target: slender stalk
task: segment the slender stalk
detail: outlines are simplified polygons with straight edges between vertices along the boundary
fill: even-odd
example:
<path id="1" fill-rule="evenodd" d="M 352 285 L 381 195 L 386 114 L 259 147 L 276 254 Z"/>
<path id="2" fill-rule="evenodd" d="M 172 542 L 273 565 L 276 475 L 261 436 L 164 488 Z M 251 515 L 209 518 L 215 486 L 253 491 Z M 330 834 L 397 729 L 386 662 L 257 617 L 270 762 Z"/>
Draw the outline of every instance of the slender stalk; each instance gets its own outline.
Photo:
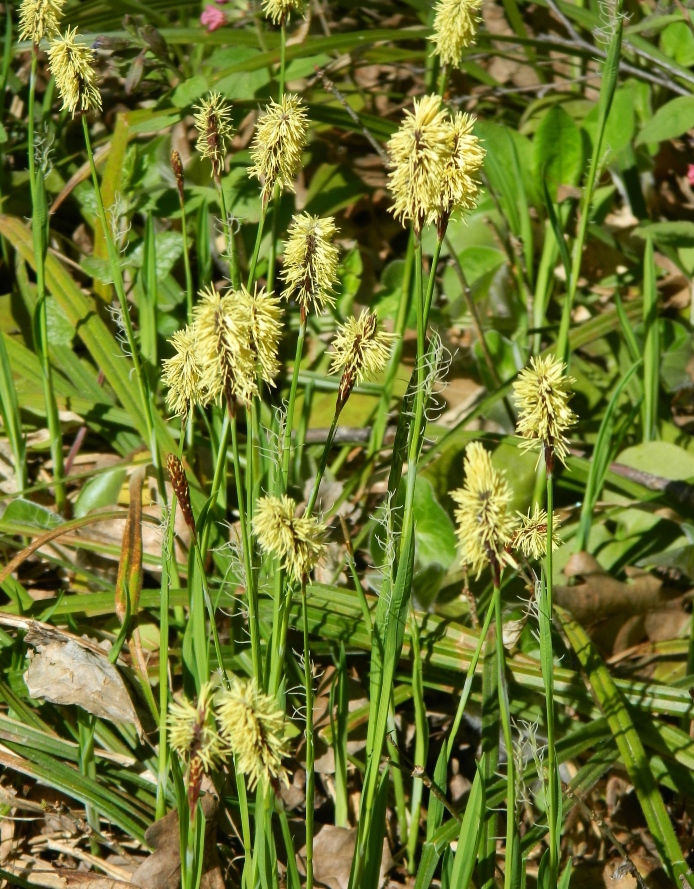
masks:
<path id="1" fill-rule="evenodd" d="M 281 25 L 280 40 L 280 56 L 279 79 L 278 87 L 279 97 L 278 101 L 281 102 L 283 98 L 285 89 L 286 59 L 286 23 L 283 18 Z"/>
<path id="2" fill-rule="evenodd" d="M 165 549 L 163 553 L 162 566 L 159 638 L 160 642 L 159 651 L 159 743 L 156 809 L 155 820 L 163 817 L 166 811 L 166 788 L 168 773 L 168 740 L 166 720 L 168 709 L 169 623 L 169 600 L 171 573 L 171 564 L 174 560 L 174 532 L 177 501 L 174 497 L 171 504 L 171 512 L 168 519 Z"/>
<path id="3" fill-rule="evenodd" d="M 549 880 L 552 885 L 557 881 L 559 869 L 561 803 L 559 779 L 555 745 L 555 730 L 553 656 L 551 632 L 553 601 L 553 546 L 552 542 L 553 528 L 553 474 L 548 467 L 547 478 L 547 544 L 545 582 L 541 587 L 540 618 L 545 625 L 545 631 L 540 633 L 541 644 L 544 649 L 542 662 L 546 707 L 548 779 L 549 788 L 548 805 L 550 868 Z"/>
<path id="4" fill-rule="evenodd" d="M 499 702 L 502 728 L 507 755 L 507 805 L 506 828 L 506 860 L 504 889 L 513 889 L 513 882 L 516 832 L 516 799 L 515 774 L 508 694 L 505 671 L 505 651 L 503 643 L 503 630 L 500 591 L 500 581 L 498 564 L 493 564 L 493 569 L 495 590 L 494 594 Z"/>
<path id="5" fill-rule="evenodd" d="M 83 114 L 82 119 L 84 139 L 94 187 L 97 204 L 97 210 L 106 243 L 113 283 L 120 306 L 122 321 L 133 366 L 139 393 L 142 403 L 152 459 L 156 472 L 159 492 L 162 502 L 166 502 L 166 492 L 158 447 L 154 433 L 150 398 L 132 326 L 119 257 L 107 221 L 92 149 L 87 119 Z"/>
<path id="6" fill-rule="evenodd" d="M 34 338 L 36 350 L 41 364 L 45 406 L 50 439 L 50 449 L 53 466 L 54 486 L 57 511 L 64 513 L 66 505 L 66 490 L 64 480 L 64 466 L 62 434 L 57 404 L 53 386 L 52 371 L 49 354 L 45 274 L 45 260 L 47 251 L 49 222 L 43 172 L 36 169 L 35 148 L 35 98 L 38 57 L 38 45 L 33 45 L 32 53 L 28 107 L 28 160 L 32 201 L 32 231 L 34 245 L 37 299 L 34 317 Z"/>
<path id="7" fill-rule="evenodd" d="M 338 402 L 329 432 L 326 441 L 310 497 L 306 509 L 305 514 L 310 515 L 314 508 L 323 476 L 326 468 L 336 431 L 341 410 L 341 406 Z"/>
<path id="8" fill-rule="evenodd" d="M 214 503 L 221 488 L 222 482 L 225 477 L 226 456 L 230 434 L 230 419 L 228 413 L 225 413 L 221 432 L 210 493 L 210 500 Z M 202 530 L 200 537 L 200 550 L 203 563 L 208 550 L 209 536 L 211 528 L 211 522 L 208 517 Z"/>
<path id="9" fill-rule="evenodd" d="M 424 322 L 425 330 L 427 325 L 432 301 L 437 269 L 445 233 L 445 229 L 437 238 L 432 258 L 426 294 L 424 301 Z"/>
<path id="10" fill-rule="evenodd" d="M 282 447 L 282 460 L 283 490 L 287 491 L 289 483 L 291 448 L 291 439 L 300 365 L 302 356 L 307 324 L 306 310 L 302 308 L 300 326 L 297 341 L 295 361 L 293 367 L 289 398 Z"/>
<path id="11" fill-rule="evenodd" d="M 313 889 L 314 878 L 313 871 L 314 802 L 315 771 L 314 766 L 313 711 L 313 676 L 311 667 L 306 594 L 306 577 L 301 582 L 304 646 L 304 679 L 306 695 L 306 726 L 305 730 L 306 746 L 306 881 L 306 889 Z"/>
<path id="12" fill-rule="evenodd" d="M 253 252 L 249 266 L 247 282 L 247 289 L 250 291 L 254 282 L 256 269 L 267 213 L 267 205 L 264 201 L 261 208 L 261 213 L 258 225 L 256 239 Z"/>
<path id="13" fill-rule="evenodd" d="M 222 224 L 227 233 L 228 252 L 230 276 L 233 290 L 240 290 L 240 274 L 238 260 L 238 256 L 232 222 L 229 216 L 226 204 L 226 200 L 220 178 L 216 178 L 216 182 L 220 200 L 220 206 L 223 218 Z"/>

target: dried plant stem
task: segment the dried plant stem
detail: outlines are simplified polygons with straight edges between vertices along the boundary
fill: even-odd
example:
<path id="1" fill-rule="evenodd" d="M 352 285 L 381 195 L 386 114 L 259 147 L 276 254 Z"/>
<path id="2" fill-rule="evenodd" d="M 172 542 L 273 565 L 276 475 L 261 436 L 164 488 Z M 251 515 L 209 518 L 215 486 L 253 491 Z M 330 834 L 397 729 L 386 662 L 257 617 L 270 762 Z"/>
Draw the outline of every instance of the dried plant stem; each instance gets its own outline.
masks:
<path id="1" fill-rule="evenodd" d="M 48 240 L 48 214 L 43 172 L 36 169 L 35 148 L 35 98 L 38 57 L 38 47 L 34 45 L 32 51 L 28 108 L 28 160 L 32 201 L 32 230 L 34 246 L 37 298 L 34 316 L 34 343 L 41 365 L 46 415 L 50 438 L 50 448 L 55 486 L 56 505 L 58 512 L 64 513 L 66 505 L 66 490 L 64 480 L 64 466 L 62 434 L 57 404 L 54 391 L 51 365 L 49 353 L 45 274 L 45 262 Z"/>
<path id="2" fill-rule="evenodd" d="M 93 154 L 87 118 L 84 114 L 82 120 L 86 151 L 91 171 L 97 204 L 97 210 L 107 247 L 110 269 L 119 304 L 128 347 L 133 365 L 147 430 L 151 454 L 157 477 L 159 495 L 164 503 L 166 502 L 166 492 L 161 461 L 154 432 L 150 398 L 129 313 L 129 307 L 125 291 L 120 260 L 114 243 L 106 216 Z"/>
<path id="3" fill-rule="evenodd" d="M 304 647 L 304 679 L 306 698 L 305 737 L 306 745 L 306 802 L 305 806 L 306 822 L 306 889 L 313 889 L 314 878 L 313 871 L 314 802 L 315 773 L 314 764 L 313 710 L 313 676 L 310 655 L 306 587 L 306 578 L 304 577 L 301 583 Z"/>

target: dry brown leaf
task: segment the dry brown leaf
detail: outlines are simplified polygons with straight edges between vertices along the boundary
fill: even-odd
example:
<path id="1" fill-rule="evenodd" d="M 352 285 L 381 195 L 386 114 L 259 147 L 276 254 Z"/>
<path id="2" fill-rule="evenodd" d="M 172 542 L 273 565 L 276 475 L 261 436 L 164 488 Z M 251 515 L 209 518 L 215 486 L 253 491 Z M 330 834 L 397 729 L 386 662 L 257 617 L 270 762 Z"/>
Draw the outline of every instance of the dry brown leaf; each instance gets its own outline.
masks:
<path id="1" fill-rule="evenodd" d="M 124 683 L 117 669 L 108 659 L 103 651 L 99 654 L 85 647 L 73 638 L 64 641 L 44 632 L 28 630 L 25 642 L 35 647 L 36 652 L 24 677 L 30 696 L 35 699 L 43 699 L 59 704 L 76 704 L 91 713 L 114 722 L 134 724 L 141 734 L 141 725 Z"/>
<path id="2" fill-rule="evenodd" d="M 172 811 L 149 827 L 145 834 L 145 842 L 154 850 L 151 856 L 142 863 L 132 875 L 131 884 L 146 889 L 178 889 L 181 882 L 181 876 L 178 811 Z M 201 806 L 206 819 L 206 830 L 203 872 L 199 889 L 225 889 L 215 840 L 216 826 L 214 819 L 219 801 L 209 793 L 201 797 Z"/>
<path id="3" fill-rule="evenodd" d="M 347 889 L 356 841 L 357 829 L 336 827 L 331 825 L 323 825 L 315 836 L 313 853 L 314 875 L 316 884 L 323 886 L 327 889 Z M 387 875 L 393 864 L 387 840 L 384 840 L 379 885 L 383 885 Z M 305 859 L 306 849 L 304 845 L 297 857 L 300 870 L 305 874 Z"/>

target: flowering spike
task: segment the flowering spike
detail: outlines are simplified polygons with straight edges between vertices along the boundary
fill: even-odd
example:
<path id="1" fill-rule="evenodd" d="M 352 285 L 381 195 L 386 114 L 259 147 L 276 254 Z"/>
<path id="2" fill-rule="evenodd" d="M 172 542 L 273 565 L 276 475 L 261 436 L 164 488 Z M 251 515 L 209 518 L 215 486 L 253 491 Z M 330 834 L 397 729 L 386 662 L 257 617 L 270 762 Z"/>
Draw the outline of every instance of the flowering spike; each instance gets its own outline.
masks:
<path id="1" fill-rule="evenodd" d="M 77 110 L 84 112 L 95 108 L 102 109 L 101 98 L 96 82 L 96 74 L 93 67 L 95 59 L 93 49 L 77 41 L 77 28 L 68 28 L 64 34 L 53 39 L 48 50 L 49 66 L 54 76 L 59 93 L 63 101 L 63 109 L 71 112 L 73 119 Z"/>
<path id="2" fill-rule="evenodd" d="M 189 763 L 195 758 L 200 759 L 206 769 L 210 769 L 219 764 L 223 757 L 224 750 L 222 742 L 218 733 L 214 715 L 213 704 L 214 689 L 212 683 L 208 682 L 201 686 L 196 703 L 192 703 L 186 698 L 170 704 L 168 717 L 169 739 L 172 748 Z"/>
<path id="3" fill-rule="evenodd" d="M 286 94 L 278 104 L 273 99 L 266 108 L 266 112 L 258 121 L 256 132 L 250 150 L 253 166 L 248 169 L 249 174 L 262 182 L 262 200 L 265 205 L 272 196 L 276 184 L 283 190 L 294 191 L 294 180 L 299 168 L 308 128 L 306 109 L 296 95 Z"/>
<path id="4" fill-rule="evenodd" d="M 275 698 L 259 690 L 254 680 L 243 680 L 232 676 L 230 689 L 220 692 L 217 701 L 217 712 L 221 733 L 233 753 L 236 769 L 247 777 L 249 790 L 253 791 L 259 781 L 269 784 L 278 779 L 288 784 L 287 772 L 281 765 L 282 759 L 288 755 L 287 741 L 284 737 L 285 712 L 277 706 Z"/>
<path id="5" fill-rule="evenodd" d="M 513 538 L 513 547 L 521 551 L 526 558 L 541 559 L 547 554 L 547 512 L 535 504 L 532 516 L 529 509 L 527 516 L 518 512 L 521 523 Z M 556 532 L 561 522 L 555 513 L 553 515 L 552 550 L 556 549 L 561 543 L 561 539 Z"/>
<path id="6" fill-rule="evenodd" d="M 304 5 L 304 0 L 262 0 L 262 9 L 266 16 L 275 24 L 285 24 L 289 17 L 291 11 L 301 11 Z"/>
<path id="7" fill-rule="evenodd" d="M 166 404 L 171 413 L 179 416 L 185 421 L 194 405 L 203 401 L 203 392 L 201 384 L 201 368 L 198 361 L 195 331 L 189 326 L 176 332 L 170 340 L 176 351 L 174 356 L 163 361 L 162 380 L 169 390 L 166 396 Z"/>
<path id="8" fill-rule="evenodd" d="M 283 566 L 296 581 L 302 581 L 306 579 L 321 557 L 325 549 L 324 541 L 325 529 L 323 523 L 314 517 L 296 517 L 296 503 L 285 495 L 281 497 L 263 497 L 258 502 L 253 520 L 253 529 L 263 551 L 271 552 L 283 562 Z"/>
<path id="9" fill-rule="evenodd" d="M 452 133 L 447 122 L 447 113 L 441 109 L 441 97 L 433 94 L 414 101 L 414 112 L 405 112 L 405 119 L 398 130 L 391 138 L 387 146 L 390 162 L 389 186 L 394 198 L 394 203 L 390 210 L 402 223 L 411 220 L 416 232 L 420 233 L 425 223 L 433 221 L 438 214 L 444 170 L 452 149 Z"/>
<path id="10" fill-rule="evenodd" d="M 319 313 L 328 305 L 333 306 L 335 302 L 333 291 L 337 281 L 338 249 L 331 241 L 337 232 L 333 217 L 321 218 L 304 213 L 294 216 L 288 231 L 288 238 L 284 246 L 283 267 L 280 277 L 285 284 L 283 295 L 286 299 L 294 298 L 305 311 L 312 307 Z"/>
<path id="11" fill-rule="evenodd" d="M 204 395 L 203 402 L 207 404 L 222 395 L 228 399 L 236 397 L 247 403 L 257 392 L 255 360 L 249 344 L 250 322 L 248 315 L 241 306 L 234 291 L 221 295 L 210 286 L 200 291 L 201 300 L 194 308 L 194 330 L 197 347 L 197 355 L 201 370 L 200 385 Z"/>
<path id="12" fill-rule="evenodd" d="M 457 531 L 464 561 L 478 576 L 485 565 L 490 563 L 496 571 L 505 563 L 510 563 L 510 557 L 505 551 L 506 545 L 510 542 L 515 522 L 508 509 L 512 496 L 512 491 L 503 473 L 493 467 L 490 455 L 479 442 L 473 442 L 466 447 L 464 462 L 465 479 L 464 488 L 451 492 L 451 497 L 458 505 L 455 515 L 458 525 Z"/>
<path id="13" fill-rule="evenodd" d="M 520 446 L 524 449 L 544 448 L 548 473 L 552 474 L 555 455 L 563 464 L 568 453 L 566 431 L 577 423 L 577 417 L 567 404 L 571 396 L 571 386 L 576 380 L 566 375 L 566 365 L 550 354 L 546 357 L 531 358 L 530 365 L 521 372 L 514 386 L 514 394 L 519 410 L 517 433 L 528 440 Z"/>
<path id="14" fill-rule="evenodd" d="M 214 177 L 218 179 L 223 171 L 228 145 L 231 139 L 233 128 L 231 122 L 231 107 L 218 92 L 212 92 L 200 105 L 195 107 L 194 123 L 199 135 L 196 143 L 196 147 L 201 156 L 210 160 Z"/>
<path id="15" fill-rule="evenodd" d="M 19 40 L 30 40 L 33 44 L 38 45 L 44 37 L 51 39 L 59 35 L 59 25 L 65 0 L 23 0 L 19 12 Z"/>
<path id="16" fill-rule="evenodd" d="M 435 44 L 434 52 L 439 55 L 441 64 L 460 68 L 462 63 L 464 52 L 475 40 L 477 25 L 481 20 L 478 14 L 482 4 L 482 0 L 439 0 L 436 9 L 434 21 L 434 33 L 430 38 Z"/>
<path id="17" fill-rule="evenodd" d="M 358 318 L 351 317 L 338 330 L 333 343 L 333 355 L 329 373 L 343 372 L 338 397 L 338 403 L 344 403 L 349 395 L 354 385 L 366 378 L 373 378 L 383 371 L 388 361 L 392 342 L 396 339 L 395 335 L 379 329 L 377 316 L 365 309 Z"/>
<path id="18" fill-rule="evenodd" d="M 476 205 L 479 192 L 479 184 L 474 177 L 481 167 L 486 153 L 480 144 L 479 140 L 471 131 L 477 119 L 472 115 L 458 111 L 448 124 L 451 137 L 451 152 L 445 164 L 441 187 L 439 228 L 442 221 L 446 224 L 452 212 L 456 210 L 472 210 Z"/>
<path id="19" fill-rule="evenodd" d="M 275 385 L 274 381 L 280 369 L 278 353 L 282 330 L 282 310 L 279 305 L 280 298 L 266 292 L 264 288 L 258 289 L 256 284 L 252 295 L 243 285 L 240 291 L 233 292 L 232 296 L 237 300 L 240 312 L 245 314 L 248 323 L 249 345 L 251 352 L 256 356 L 259 373 L 262 379 L 271 386 Z"/>

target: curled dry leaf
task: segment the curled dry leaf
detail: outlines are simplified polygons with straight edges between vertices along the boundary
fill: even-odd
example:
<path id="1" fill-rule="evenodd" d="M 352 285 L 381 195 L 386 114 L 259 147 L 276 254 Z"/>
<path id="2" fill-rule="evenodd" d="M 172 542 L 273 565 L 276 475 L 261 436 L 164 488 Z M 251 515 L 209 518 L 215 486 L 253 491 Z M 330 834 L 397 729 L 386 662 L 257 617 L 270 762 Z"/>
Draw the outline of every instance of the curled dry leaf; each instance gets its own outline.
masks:
<path id="1" fill-rule="evenodd" d="M 338 827 L 330 825 L 323 825 L 315 836 L 313 861 L 316 884 L 332 889 L 347 889 L 349 880 L 356 839 L 356 829 Z M 384 839 L 379 880 L 379 885 L 384 885 L 386 877 L 393 864 L 387 841 Z M 305 845 L 297 855 L 299 868 L 305 873 L 305 858 L 306 850 Z"/>
<path id="2" fill-rule="evenodd" d="M 75 704 L 99 717 L 118 723 L 127 723 L 135 725 L 139 733 L 143 730 L 125 685 L 116 667 L 108 660 L 106 653 L 91 643 L 87 647 L 82 641 L 49 627 L 39 625 L 28 630 L 25 638 L 27 643 L 35 648 L 36 652 L 24 677 L 30 696 L 35 699 L 43 699 L 62 705 Z"/>

